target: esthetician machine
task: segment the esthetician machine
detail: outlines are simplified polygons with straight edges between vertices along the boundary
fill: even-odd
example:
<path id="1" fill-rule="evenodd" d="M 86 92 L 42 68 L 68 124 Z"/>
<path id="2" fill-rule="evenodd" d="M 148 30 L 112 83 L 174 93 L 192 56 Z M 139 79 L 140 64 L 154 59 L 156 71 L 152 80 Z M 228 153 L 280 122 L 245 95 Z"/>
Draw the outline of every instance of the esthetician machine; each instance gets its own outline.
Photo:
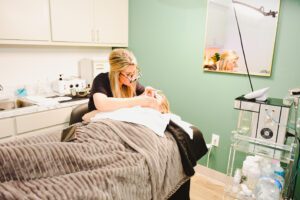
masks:
<path id="1" fill-rule="evenodd" d="M 240 110 L 237 129 L 240 134 L 244 135 L 274 143 L 284 144 L 285 140 L 286 132 L 290 108 L 290 105 L 284 105 L 282 99 L 269 98 L 265 101 L 249 100 L 242 96 L 235 99 L 234 108 Z"/>
<path id="2" fill-rule="evenodd" d="M 72 94 L 74 92 L 78 92 L 82 91 L 87 87 L 86 80 L 78 78 L 70 78 L 66 79 L 62 77 L 62 74 L 60 74 L 58 80 L 53 82 L 52 87 L 55 92 L 59 93 L 60 96 Z"/>
<path id="3" fill-rule="evenodd" d="M 239 115 L 237 128 L 237 132 L 239 136 L 243 136 L 249 142 L 247 151 L 256 154 L 268 155 L 272 158 L 280 158 L 283 156 L 283 152 L 280 149 L 288 143 L 289 143 L 286 136 L 287 130 L 288 119 L 289 117 L 290 105 L 283 104 L 283 100 L 274 98 L 268 98 L 264 101 L 260 101 L 255 99 L 250 100 L 245 98 L 245 96 L 241 96 L 236 98 L 234 104 L 234 108 L 240 110 Z"/>

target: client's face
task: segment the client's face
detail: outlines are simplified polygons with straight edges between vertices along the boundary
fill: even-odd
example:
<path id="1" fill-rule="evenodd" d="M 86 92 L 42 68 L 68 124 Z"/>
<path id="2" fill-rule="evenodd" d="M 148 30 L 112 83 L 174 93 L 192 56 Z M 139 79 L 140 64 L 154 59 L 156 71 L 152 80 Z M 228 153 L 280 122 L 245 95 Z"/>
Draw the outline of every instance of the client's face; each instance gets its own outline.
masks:
<path id="1" fill-rule="evenodd" d="M 160 107 L 159 111 L 164 114 L 165 113 L 169 113 L 170 111 L 169 107 L 169 103 L 166 97 L 162 94 L 159 94 L 156 90 L 154 93 L 154 97 L 157 101 L 159 105 L 159 109 Z M 147 94 L 147 93 L 143 95 L 146 95 L 152 97 L 153 97 L 152 94 L 149 93 Z"/>

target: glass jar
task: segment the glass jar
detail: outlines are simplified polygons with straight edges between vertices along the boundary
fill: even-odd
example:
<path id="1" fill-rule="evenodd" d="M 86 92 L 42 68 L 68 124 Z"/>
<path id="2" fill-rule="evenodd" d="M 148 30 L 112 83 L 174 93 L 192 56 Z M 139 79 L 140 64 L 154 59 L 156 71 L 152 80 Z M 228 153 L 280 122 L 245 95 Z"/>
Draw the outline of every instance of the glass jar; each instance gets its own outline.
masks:
<path id="1" fill-rule="evenodd" d="M 243 110 L 240 110 L 238 122 L 238 128 L 237 126 L 238 133 L 246 136 L 250 136 L 251 132 L 252 115 L 252 112 L 247 111 Z"/>

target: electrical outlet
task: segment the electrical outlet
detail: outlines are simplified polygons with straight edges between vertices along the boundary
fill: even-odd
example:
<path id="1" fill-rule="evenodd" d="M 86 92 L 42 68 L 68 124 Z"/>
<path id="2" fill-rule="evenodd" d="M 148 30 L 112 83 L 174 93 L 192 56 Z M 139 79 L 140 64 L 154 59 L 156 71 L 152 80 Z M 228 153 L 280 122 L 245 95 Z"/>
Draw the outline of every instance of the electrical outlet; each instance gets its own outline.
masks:
<path id="1" fill-rule="evenodd" d="M 213 133 L 212 135 L 212 139 L 211 144 L 216 147 L 220 146 L 219 145 L 219 135 Z"/>

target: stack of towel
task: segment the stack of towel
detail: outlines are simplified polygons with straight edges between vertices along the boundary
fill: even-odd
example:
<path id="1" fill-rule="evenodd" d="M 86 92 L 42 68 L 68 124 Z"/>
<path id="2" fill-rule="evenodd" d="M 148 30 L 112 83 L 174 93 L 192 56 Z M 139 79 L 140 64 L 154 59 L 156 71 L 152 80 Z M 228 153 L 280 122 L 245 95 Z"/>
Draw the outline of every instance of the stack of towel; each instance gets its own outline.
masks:
<path id="1" fill-rule="evenodd" d="M 53 106 L 58 104 L 59 102 L 56 100 L 52 98 L 48 98 L 40 96 L 26 96 L 26 100 L 27 99 L 33 103 L 40 106 Z"/>

